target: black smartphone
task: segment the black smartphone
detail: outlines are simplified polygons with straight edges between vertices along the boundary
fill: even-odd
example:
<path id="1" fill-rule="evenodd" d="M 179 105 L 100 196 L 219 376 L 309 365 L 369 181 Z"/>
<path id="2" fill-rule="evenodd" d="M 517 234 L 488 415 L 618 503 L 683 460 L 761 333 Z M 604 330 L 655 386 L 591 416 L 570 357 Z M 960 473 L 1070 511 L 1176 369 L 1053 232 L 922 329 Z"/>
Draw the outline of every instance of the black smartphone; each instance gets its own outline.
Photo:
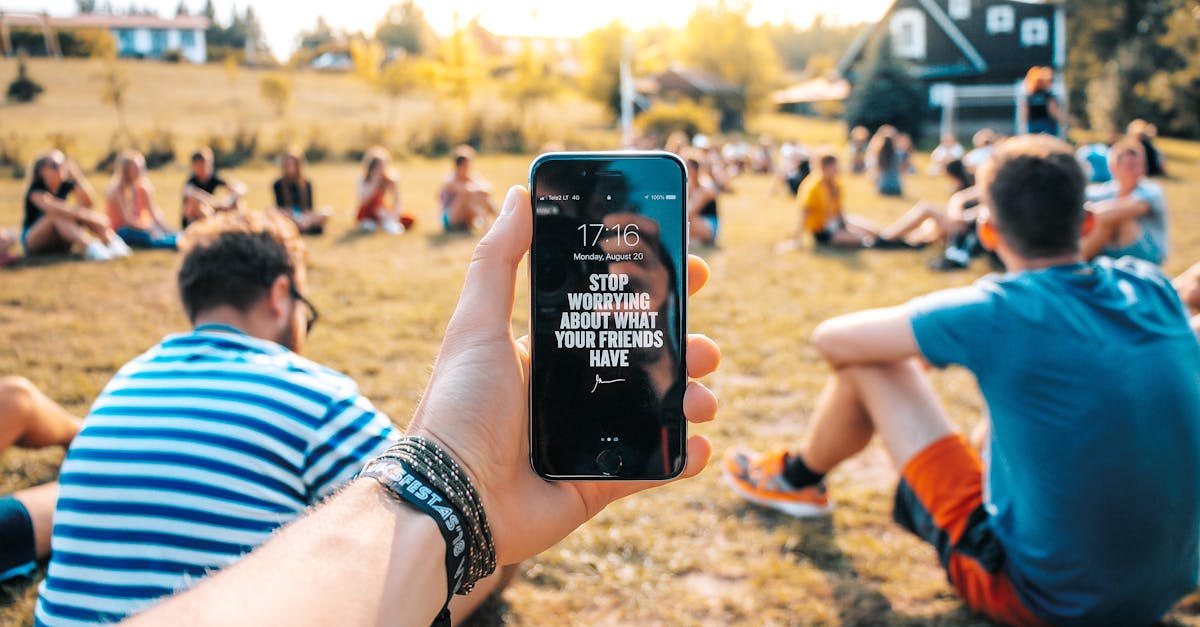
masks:
<path id="1" fill-rule="evenodd" d="M 549 153 L 538 157 L 531 166 L 530 189 L 534 215 L 529 267 L 531 289 L 530 438 L 532 467 L 541 477 L 552 480 L 607 479 L 632 480 L 664 480 L 677 476 L 684 469 L 686 428 L 682 402 L 687 380 L 685 359 L 687 276 L 686 166 L 678 157 L 667 152 Z"/>

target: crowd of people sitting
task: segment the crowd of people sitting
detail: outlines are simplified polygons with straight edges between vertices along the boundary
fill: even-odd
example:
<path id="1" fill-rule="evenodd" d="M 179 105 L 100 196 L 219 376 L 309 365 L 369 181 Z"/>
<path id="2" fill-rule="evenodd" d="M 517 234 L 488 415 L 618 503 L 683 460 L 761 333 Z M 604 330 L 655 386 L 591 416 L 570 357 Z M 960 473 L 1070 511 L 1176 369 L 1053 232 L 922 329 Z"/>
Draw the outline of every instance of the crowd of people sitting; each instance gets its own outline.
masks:
<path id="1" fill-rule="evenodd" d="M 115 157 L 111 181 L 104 197 L 106 211 L 98 211 L 96 193 L 80 167 L 59 149 L 48 152 L 34 160 L 24 195 L 24 216 L 19 237 L 0 228 L 0 268 L 20 260 L 12 251 L 19 242 L 26 256 L 75 251 L 88 261 L 105 261 L 130 255 L 131 249 L 174 249 L 183 230 L 220 213 L 246 211 L 247 184 L 217 173 L 213 151 L 203 146 L 189 155 L 190 174 L 181 188 L 180 229 L 170 227 L 146 171 L 145 157 L 135 150 L 124 150 Z M 415 216 L 403 208 L 398 172 L 391 164 L 391 156 L 384 147 L 373 147 L 365 152 L 362 177 L 357 186 L 358 205 L 355 215 L 355 226 L 363 232 L 403 233 L 415 224 Z M 437 195 L 445 231 L 464 232 L 484 228 L 498 213 L 491 197 L 491 184 L 471 171 L 474 151 L 466 145 L 453 150 L 453 167 Z M 280 175 L 272 184 L 273 209 L 289 219 L 303 235 L 322 235 L 334 209 L 314 204 L 313 180 L 305 176 L 305 154 L 289 148 L 279 158 Z"/>
<path id="2" fill-rule="evenodd" d="M 760 453 L 738 449 L 725 456 L 721 469 L 738 496 L 794 516 L 828 515 L 832 507 L 824 477 L 879 435 L 901 477 L 895 500 L 895 522 L 933 545 L 956 592 L 971 609 L 1007 624 L 1138 624 L 1155 620 L 1196 587 L 1200 560 L 1200 380 L 1200 263 L 1170 283 L 1158 267 L 1168 255 L 1165 196 L 1147 174 L 1163 171 L 1150 128 L 1135 122 L 1126 137 L 1078 150 L 1043 134 L 1004 138 L 984 128 L 969 152 L 947 135 L 930 159 L 952 191 L 944 205 L 922 200 L 885 228 L 845 210 L 845 176 L 867 176 L 881 195 L 903 195 L 903 179 L 915 172 L 912 141 L 894 128 L 853 129 L 845 156 L 829 149 L 673 135 L 665 143 L 687 164 L 690 234 L 698 247 L 717 246 L 721 230 L 720 200 L 745 172 L 774 177 L 799 209 L 794 240 L 820 248 L 915 249 L 942 244 L 937 269 L 965 268 L 975 254 L 991 255 L 1010 272 L 893 307 L 837 317 L 817 327 L 812 342 L 833 371 L 799 447 Z M 20 241 L 29 255 L 77 248 L 89 260 L 130 255 L 130 247 L 179 248 L 178 292 L 191 330 L 169 336 L 118 371 L 81 421 L 21 377 L 0 378 L 0 447 L 70 446 L 57 481 L 0 497 L 0 580 L 28 575 L 39 560 L 50 559 L 35 611 L 39 625 L 115 622 L 145 611 L 162 624 L 180 619 L 210 624 L 291 617 L 319 625 L 327 615 L 379 617 L 401 590 L 419 590 L 422 596 L 385 614 L 403 623 L 429 623 L 441 601 L 440 537 L 420 536 L 420 514 L 365 488 L 355 474 L 403 437 L 347 377 L 299 356 L 320 317 L 308 297 L 307 252 L 301 236 L 325 233 L 332 210 L 316 203 L 301 152 L 284 153 L 268 211 L 246 211 L 246 184 L 217 174 L 211 150 L 192 153 L 181 203 L 182 232 L 170 229 L 135 151 L 118 156 L 102 214 L 82 170 L 57 150 L 39 157 L 31 169 Z M 459 147 L 437 197 L 444 231 L 487 230 L 412 430 L 438 442 L 475 476 L 503 565 L 449 605 L 459 619 L 508 582 L 517 563 L 556 542 L 608 503 L 638 489 L 541 483 L 527 466 L 523 378 L 529 350 L 510 335 L 517 267 L 530 244 L 532 210 L 527 192 L 514 187 L 498 209 L 488 183 L 472 171 L 474 151 Z M 380 147 L 365 154 L 354 221 L 358 230 L 403 233 L 413 227 L 390 155 Z M 924 373 L 926 366 L 962 365 L 976 374 L 989 411 L 971 440 L 955 432 Z M 716 369 L 720 351 L 698 335 L 688 343 L 689 375 L 703 376 Z M 687 387 L 687 419 L 712 420 L 717 399 L 703 386 Z M 712 451 L 705 437 L 690 440 L 686 477 L 700 472 Z M 212 598 L 250 587 L 257 602 L 232 609 Z M 354 538 L 369 538 L 380 562 L 366 569 Z M 691 291 L 708 279 L 703 260 L 689 260 Z M 329 586 L 328 574 L 354 572 L 356 586 Z M 461 391 L 476 384 L 492 386 L 477 398 Z"/>

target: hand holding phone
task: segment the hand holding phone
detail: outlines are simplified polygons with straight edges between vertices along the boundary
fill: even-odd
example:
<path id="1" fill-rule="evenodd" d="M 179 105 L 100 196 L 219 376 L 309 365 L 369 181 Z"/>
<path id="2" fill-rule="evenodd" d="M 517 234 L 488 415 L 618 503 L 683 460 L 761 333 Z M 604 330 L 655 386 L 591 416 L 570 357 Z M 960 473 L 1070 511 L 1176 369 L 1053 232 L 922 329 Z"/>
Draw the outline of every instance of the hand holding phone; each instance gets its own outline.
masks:
<path id="1" fill-rule="evenodd" d="M 596 479 L 663 480 L 679 475 L 685 464 L 686 421 L 683 415 L 683 396 L 687 381 L 685 354 L 687 278 L 686 168 L 678 157 L 669 153 L 553 153 L 541 156 L 530 169 L 534 217 L 530 264 L 532 298 L 530 400 L 531 464 L 546 479 Z"/>

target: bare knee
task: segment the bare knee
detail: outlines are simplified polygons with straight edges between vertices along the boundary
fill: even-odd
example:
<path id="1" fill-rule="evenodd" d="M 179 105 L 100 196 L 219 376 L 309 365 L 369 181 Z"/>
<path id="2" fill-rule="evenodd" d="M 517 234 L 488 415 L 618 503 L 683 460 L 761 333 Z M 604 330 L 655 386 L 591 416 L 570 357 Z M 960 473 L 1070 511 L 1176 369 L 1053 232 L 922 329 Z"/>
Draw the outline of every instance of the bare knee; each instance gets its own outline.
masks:
<path id="1" fill-rule="evenodd" d="M 0 379 L 0 419 L 5 420 L 25 417 L 31 414 L 34 408 L 38 392 L 34 384 L 24 377 L 16 376 L 7 376 Z"/>

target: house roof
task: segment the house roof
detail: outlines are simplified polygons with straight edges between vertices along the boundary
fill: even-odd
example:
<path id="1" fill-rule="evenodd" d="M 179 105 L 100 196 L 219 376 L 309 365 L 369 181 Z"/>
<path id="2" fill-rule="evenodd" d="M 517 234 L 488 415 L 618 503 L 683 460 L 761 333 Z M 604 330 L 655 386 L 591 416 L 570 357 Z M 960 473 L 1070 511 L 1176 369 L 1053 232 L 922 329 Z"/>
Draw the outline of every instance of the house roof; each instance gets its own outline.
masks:
<path id="1" fill-rule="evenodd" d="M 970 41 L 945 12 L 934 0 L 917 0 L 938 26 L 963 54 L 976 72 L 983 73 L 989 68 L 987 62 Z M 837 69 L 840 74 L 846 75 L 867 45 L 875 35 L 878 29 L 887 21 L 897 6 L 894 1 L 880 20 L 861 33 L 855 40 L 839 62 Z M 1029 2 L 1044 5 L 1047 2 Z"/>
<path id="2" fill-rule="evenodd" d="M 119 15 L 83 14 L 67 17 L 53 17 L 44 15 L 24 13 L 0 13 L 0 21 L 10 26 L 18 26 L 41 27 L 45 25 L 55 28 L 71 29 L 84 28 L 130 28 L 200 30 L 207 29 L 210 21 L 202 16 L 179 16 L 171 18 L 165 18 L 154 15 Z"/>
<path id="3" fill-rule="evenodd" d="M 849 82 L 843 79 L 832 80 L 826 77 L 817 77 L 775 92 L 772 97 L 776 104 L 787 104 L 810 103 L 832 101 L 841 101 L 847 99 L 851 90 Z"/>
<path id="4" fill-rule="evenodd" d="M 707 95 L 740 94 L 741 90 L 736 86 L 713 74 L 676 65 L 674 65 L 653 77 L 657 87 L 657 91 L 685 90 Z"/>

